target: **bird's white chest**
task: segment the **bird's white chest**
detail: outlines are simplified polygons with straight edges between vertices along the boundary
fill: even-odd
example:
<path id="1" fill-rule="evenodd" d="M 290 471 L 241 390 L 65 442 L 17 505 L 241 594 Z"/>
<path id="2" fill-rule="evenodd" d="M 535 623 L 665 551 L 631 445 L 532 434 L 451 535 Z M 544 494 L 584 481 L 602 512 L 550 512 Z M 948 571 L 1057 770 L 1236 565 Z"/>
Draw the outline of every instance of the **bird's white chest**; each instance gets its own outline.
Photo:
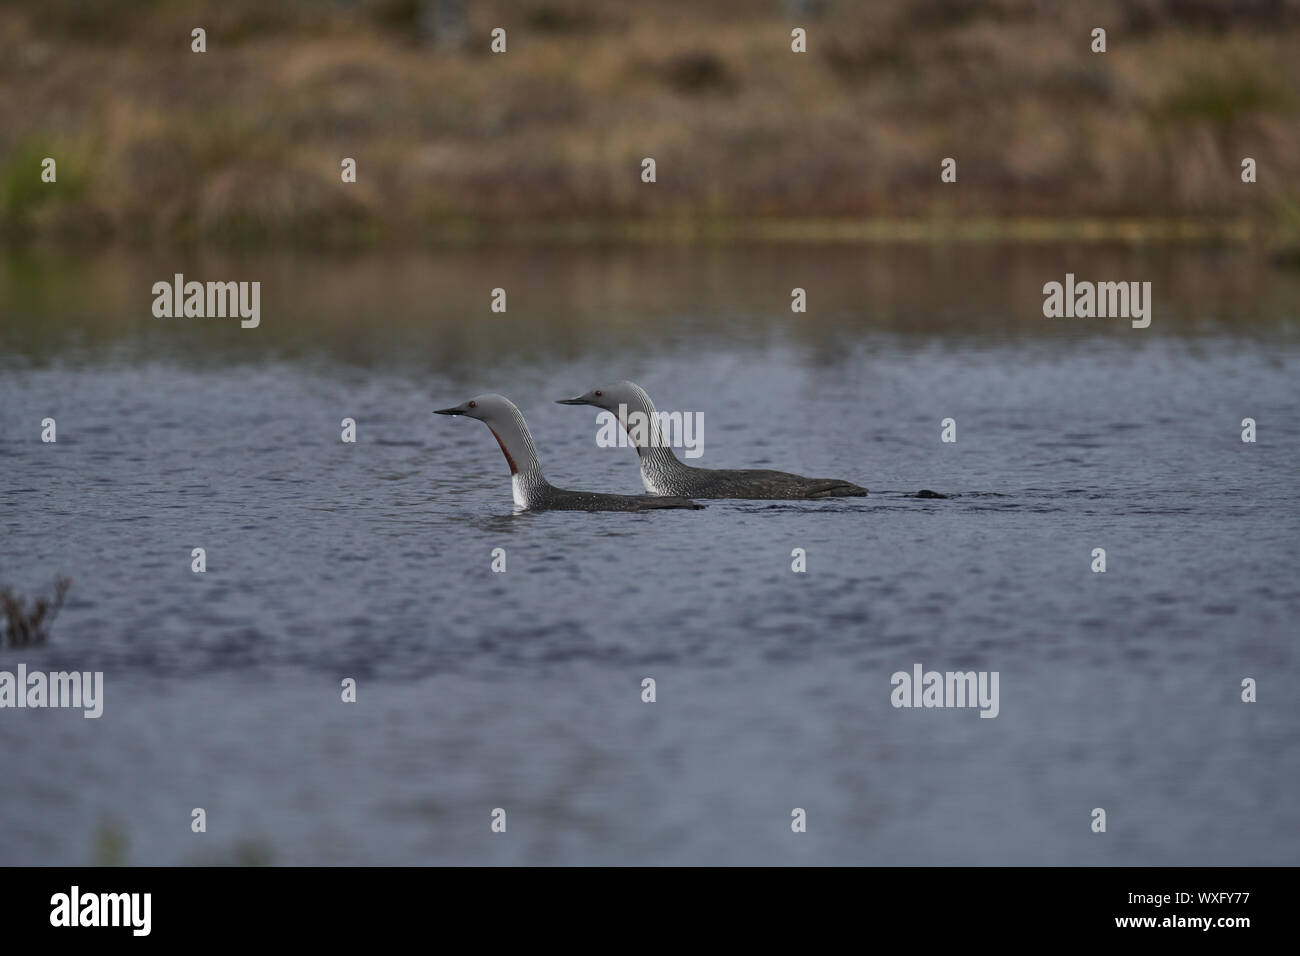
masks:
<path id="1" fill-rule="evenodd" d="M 525 489 L 520 475 L 516 473 L 512 475 L 511 479 L 513 500 L 516 507 L 522 509 L 528 508 L 529 504 Z"/>

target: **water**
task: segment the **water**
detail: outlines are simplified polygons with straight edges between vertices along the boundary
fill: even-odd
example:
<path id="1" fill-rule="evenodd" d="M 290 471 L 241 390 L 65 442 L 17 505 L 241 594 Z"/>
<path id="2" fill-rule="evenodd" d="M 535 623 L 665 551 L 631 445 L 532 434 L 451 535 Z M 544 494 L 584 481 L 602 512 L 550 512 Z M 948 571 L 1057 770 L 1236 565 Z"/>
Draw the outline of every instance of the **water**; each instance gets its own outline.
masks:
<path id="1" fill-rule="evenodd" d="M 1297 862 L 1297 614 L 1300 280 L 1243 252 L 1075 247 L 628 247 L 607 249 L 514 247 L 353 258 L 172 259 L 161 254 L 6 260 L 0 272 L 0 583 L 36 595 L 65 573 L 73 587 L 45 648 L 0 651 L 0 669 L 103 670 L 107 695 L 101 720 L 59 710 L 0 710 L 0 864 L 169 863 L 1287 864 Z M 565 487 L 639 493 L 635 453 L 597 447 L 595 411 L 552 402 L 624 376 L 644 384 L 662 408 L 704 412 L 704 466 L 780 468 L 867 484 L 870 498 L 819 502 L 710 502 L 703 512 L 513 514 L 506 463 L 481 423 L 429 414 L 488 390 L 511 396 L 529 418 L 548 478 Z M 1156 307 L 1149 330 L 1120 321 L 1043 319 L 1041 285 L 1069 271 L 1084 279 L 1151 279 Z M 179 271 L 193 279 L 262 281 L 262 327 L 243 331 L 235 320 L 153 319 L 151 285 Z M 925 669 L 999 671 L 1000 715 L 890 707 L 891 673 Z M 808 289 L 810 314 L 789 313 L 792 287 Z M 1240 702 L 1242 678 L 1258 680 L 1259 703 Z M 1240 442 L 1242 418 L 1259 422 L 1259 443 Z M 494 287 L 508 290 L 508 313 L 488 311 Z M 1090 833 L 1092 808 L 1107 809 L 1108 833 Z M 939 442 L 940 420 L 957 420 L 957 444 Z M 358 443 L 339 441 L 342 418 L 357 419 Z M 192 808 L 207 810 L 208 833 L 190 833 Z M 808 833 L 790 833 L 792 808 L 807 810 Z M 191 548 L 206 548 L 207 573 L 190 572 Z M 339 701 L 344 677 L 358 681 L 357 704 Z M 44 417 L 57 419 L 57 444 L 39 441 Z M 808 573 L 791 573 L 791 549 L 806 549 Z M 949 493 L 948 501 L 903 497 L 921 487 Z M 489 572 L 493 548 L 506 549 L 507 573 Z M 642 678 L 657 680 L 657 703 L 640 701 Z M 507 810 L 507 834 L 489 831 L 495 807 Z M 1107 573 L 1089 571 L 1095 547 L 1107 549 Z"/>

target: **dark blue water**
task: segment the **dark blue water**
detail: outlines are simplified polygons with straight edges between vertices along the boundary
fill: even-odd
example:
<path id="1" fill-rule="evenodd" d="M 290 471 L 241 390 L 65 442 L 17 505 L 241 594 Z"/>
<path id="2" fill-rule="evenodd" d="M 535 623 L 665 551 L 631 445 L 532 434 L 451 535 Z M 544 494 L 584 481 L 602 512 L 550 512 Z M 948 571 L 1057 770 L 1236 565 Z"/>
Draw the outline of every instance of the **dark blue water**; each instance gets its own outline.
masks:
<path id="1" fill-rule="evenodd" d="M 764 249 L 672 252 L 484 251 L 391 260 L 160 263 L 158 258 L 8 265 L 0 290 L 0 584 L 34 596 L 62 573 L 74 582 L 46 647 L 0 651 L 0 669 L 103 670 L 104 717 L 54 710 L 0 710 L 0 863 L 173 862 L 372 863 L 1296 863 L 1300 832 L 1296 629 L 1300 451 L 1300 282 L 1246 257 L 1184 251 Z M 513 514 L 507 465 L 482 424 L 429 413 L 489 390 L 509 395 L 528 417 L 549 479 L 564 487 L 639 493 L 635 452 L 597 446 L 595 411 L 552 401 L 625 376 L 644 384 L 661 407 L 704 414 L 704 466 L 780 468 L 867 484 L 870 498 L 816 502 L 712 501 L 703 512 Z M 1102 278 L 1154 279 L 1155 319 L 1145 331 L 1111 320 L 1045 320 L 1038 287 L 1080 263 Z M 149 285 L 183 268 L 196 278 L 263 280 L 263 324 L 151 317 Z M 970 709 L 894 709 L 890 674 L 924 668 L 1000 673 L 1000 715 L 986 720 Z M 791 286 L 809 287 L 810 315 L 789 313 Z M 494 286 L 511 290 L 505 317 L 487 310 Z M 208 811 L 208 833 L 190 833 L 192 808 Z M 358 421 L 357 443 L 339 441 L 343 417 Z M 57 419 L 57 444 L 40 442 L 43 418 Z M 1258 703 L 1239 700 L 1244 677 L 1258 681 Z M 357 703 L 340 702 L 340 681 L 357 680 Z M 944 501 L 904 497 L 923 486 L 951 495 Z M 957 443 L 940 442 L 942 419 L 957 420 Z M 790 832 L 794 807 L 807 810 L 808 832 Z M 1095 807 L 1107 809 L 1107 833 L 1089 831 Z M 1258 442 L 1240 441 L 1244 417 L 1258 421 Z M 190 572 L 193 547 L 206 549 L 207 572 Z M 507 833 L 489 831 L 496 807 L 508 811 Z M 791 572 L 792 549 L 806 551 L 807 573 Z M 641 702 L 644 677 L 656 679 L 657 702 Z M 1093 548 L 1106 549 L 1106 573 L 1091 571 Z M 491 572 L 494 548 L 505 549 L 507 572 Z"/>

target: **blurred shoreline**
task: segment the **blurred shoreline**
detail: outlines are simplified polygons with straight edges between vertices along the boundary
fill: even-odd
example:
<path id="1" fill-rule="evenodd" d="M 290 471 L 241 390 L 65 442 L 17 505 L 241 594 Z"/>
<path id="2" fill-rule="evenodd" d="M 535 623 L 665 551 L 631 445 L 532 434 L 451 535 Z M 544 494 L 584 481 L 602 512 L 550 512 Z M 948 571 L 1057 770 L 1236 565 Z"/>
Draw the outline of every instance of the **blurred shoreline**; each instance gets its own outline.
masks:
<path id="1" fill-rule="evenodd" d="M 1106 240 L 1252 243 L 1293 258 L 1300 245 L 1300 74 L 1300 3 L 1295 0 L 1108 0 L 1084 6 L 1021 0 L 882 0 L 878 3 L 648 0 L 636 6 L 592 0 L 288 0 L 278 3 L 196 0 L 18 0 L 0 13 L 0 245 L 19 248 L 31 243 L 331 247 L 534 239 L 552 241 L 965 241 Z M 1089 34 L 1098 24 L 1107 29 L 1107 53 L 1091 52 Z M 794 26 L 807 30 L 808 53 L 789 49 Z M 495 27 L 507 30 L 507 52 L 488 51 Z M 1257 162 L 1258 182 L 1241 182 L 1242 157 Z M 940 162 L 957 161 L 957 182 L 940 182 Z M 57 159 L 57 181 L 40 181 L 45 157 Z M 194 27 L 206 30 L 206 53 L 190 51 Z M 656 182 L 640 181 L 645 157 L 656 159 Z M 340 178 L 344 158 L 356 160 L 356 182 Z"/>

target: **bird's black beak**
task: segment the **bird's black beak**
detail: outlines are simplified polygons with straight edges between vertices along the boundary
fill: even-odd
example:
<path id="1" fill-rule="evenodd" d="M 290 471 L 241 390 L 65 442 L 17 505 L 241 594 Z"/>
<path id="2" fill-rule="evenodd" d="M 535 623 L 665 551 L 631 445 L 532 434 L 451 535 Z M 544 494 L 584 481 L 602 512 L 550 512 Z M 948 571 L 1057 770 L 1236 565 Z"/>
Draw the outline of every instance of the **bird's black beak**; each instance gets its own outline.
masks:
<path id="1" fill-rule="evenodd" d="M 462 415 L 465 413 L 460 408 L 454 407 L 444 409 L 434 410 L 434 414 L 447 415 Z"/>
<path id="2" fill-rule="evenodd" d="M 574 398 L 557 400 L 557 404 L 572 405 L 583 405 L 590 404 L 587 400 L 582 397 L 576 397 Z"/>

